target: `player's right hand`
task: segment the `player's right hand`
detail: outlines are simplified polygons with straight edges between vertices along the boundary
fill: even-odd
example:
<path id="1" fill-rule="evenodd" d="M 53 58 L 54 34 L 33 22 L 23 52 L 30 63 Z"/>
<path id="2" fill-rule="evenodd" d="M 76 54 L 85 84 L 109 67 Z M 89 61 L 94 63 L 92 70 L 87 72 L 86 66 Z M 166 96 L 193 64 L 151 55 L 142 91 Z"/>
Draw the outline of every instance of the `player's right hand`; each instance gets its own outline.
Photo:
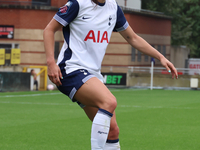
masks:
<path id="1" fill-rule="evenodd" d="M 62 78 L 63 80 L 62 74 L 59 67 L 56 63 L 51 63 L 53 64 L 49 64 L 48 67 L 48 76 L 51 81 L 58 86 L 62 85 L 61 80 Z"/>

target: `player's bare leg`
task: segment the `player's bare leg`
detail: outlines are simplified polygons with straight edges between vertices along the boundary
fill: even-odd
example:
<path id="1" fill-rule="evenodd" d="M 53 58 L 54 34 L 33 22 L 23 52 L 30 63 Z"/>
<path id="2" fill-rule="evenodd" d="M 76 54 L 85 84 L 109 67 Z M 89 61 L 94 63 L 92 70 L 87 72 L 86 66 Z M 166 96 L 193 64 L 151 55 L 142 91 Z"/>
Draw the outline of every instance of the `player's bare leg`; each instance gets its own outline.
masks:
<path id="1" fill-rule="evenodd" d="M 92 150 L 103 150 L 104 147 L 107 139 L 110 128 L 111 117 L 112 117 L 117 104 L 115 97 L 113 95 L 108 89 L 100 80 L 95 77 L 93 77 L 81 86 L 74 96 L 74 98 L 84 105 L 89 107 L 93 107 L 98 108 L 98 110 L 96 114 L 93 118 L 94 118 L 93 121 L 91 135 L 91 144 Z"/>
<path id="2" fill-rule="evenodd" d="M 90 79 L 80 87 L 74 96 L 75 99 L 86 106 L 94 107 L 103 109 L 111 113 L 113 113 L 117 105 L 116 99 L 112 93 L 109 90 L 98 78 L 94 77 Z"/>

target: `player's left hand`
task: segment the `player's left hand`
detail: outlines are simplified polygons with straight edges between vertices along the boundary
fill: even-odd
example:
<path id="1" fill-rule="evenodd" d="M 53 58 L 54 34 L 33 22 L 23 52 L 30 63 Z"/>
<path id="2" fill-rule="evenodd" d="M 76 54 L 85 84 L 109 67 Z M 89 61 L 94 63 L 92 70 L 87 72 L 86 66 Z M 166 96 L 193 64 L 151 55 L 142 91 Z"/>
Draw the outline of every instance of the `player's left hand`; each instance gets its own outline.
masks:
<path id="1" fill-rule="evenodd" d="M 178 73 L 176 69 L 172 63 L 164 57 L 160 60 L 160 61 L 162 65 L 166 68 L 168 72 L 172 74 L 172 78 L 174 78 L 174 76 L 177 80 L 178 78 Z"/>

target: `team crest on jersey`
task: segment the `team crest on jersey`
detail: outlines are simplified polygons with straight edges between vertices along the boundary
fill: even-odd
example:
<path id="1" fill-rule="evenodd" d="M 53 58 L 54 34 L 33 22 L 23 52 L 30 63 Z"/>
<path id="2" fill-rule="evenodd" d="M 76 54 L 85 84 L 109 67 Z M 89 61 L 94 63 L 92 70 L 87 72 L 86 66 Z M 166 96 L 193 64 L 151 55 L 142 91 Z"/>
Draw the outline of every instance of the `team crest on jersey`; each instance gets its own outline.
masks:
<path id="1" fill-rule="evenodd" d="M 59 9 L 60 14 L 66 14 L 73 3 L 74 2 L 68 1 L 64 6 Z"/>
<path id="2" fill-rule="evenodd" d="M 112 16 L 110 14 L 109 18 L 109 22 L 108 24 L 110 27 L 111 24 Z"/>

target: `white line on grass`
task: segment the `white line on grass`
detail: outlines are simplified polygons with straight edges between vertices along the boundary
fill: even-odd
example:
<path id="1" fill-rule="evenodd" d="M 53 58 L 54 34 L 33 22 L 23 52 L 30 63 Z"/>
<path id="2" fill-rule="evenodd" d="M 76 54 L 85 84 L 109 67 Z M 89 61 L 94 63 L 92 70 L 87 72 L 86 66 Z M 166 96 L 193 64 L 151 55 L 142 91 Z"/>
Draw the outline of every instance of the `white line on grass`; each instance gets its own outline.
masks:
<path id="1" fill-rule="evenodd" d="M 156 109 L 161 108 L 176 109 L 197 109 L 199 108 L 185 107 L 174 107 L 158 106 L 145 106 L 129 105 L 119 105 L 116 107 L 132 108 L 145 108 Z M 73 103 L 69 104 L 57 103 L 41 103 L 25 102 L 16 102 L 4 101 L 0 101 L 0 103 L 5 104 L 22 104 L 37 105 L 73 105 Z M 38 96 L 53 95 L 58 95 L 63 93 L 55 92 L 57 93 L 50 93 L 34 94 L 18 95 L 10 95 L 0 96 L 0 98 L 13 97 L 13 98 L 18 97 L 27 97 Z M 125 91 L 131 91 L 146 90 L 144 89 L 129 89 L 127 90 Z M 110 91 L 121 91 L 116 89 L 113 90 L 113 89 Z"/>
<path id="2" fill-rule="evenodd" d="M 129 105 L 119 105 L 116 107 L 131 108 L 140 108 L 155 109 L 161 109 L 159 108 L 168 109 L 197 109 L 199 108 L 185 107 L 175 107 L 159 106 L 145 106 Z M 69 104 L 59 103 L 41 103 L 35 102 L 37 103 L 29 102 L 16 102 L 4 101 L 0 101 L 0 103 L 5 104 L 20 104 L 35 105 L 53 105 L 57 106 L 55 105 L 59 106 L 57 105 L 61 106 L 74 105 L 74 103 Z"/>
<path id="3" fill-rule="evenodd" d="M 142 106 L 128 105 L 118 105 L 117 107 L 133 108 L 144 108 L 157 109 L 162 108 L 175 109 L 197 109 L 199 108 L 185 107 L 174 107 L 160 106 Z"/>
<path id="4" fill-rule="evenodd" d="M 36 105 L 71 105 L 73 104 L 69 104 L 55 103 L 40 103 L 26 102 L 13 102 L 7 101 L 3 101 L 1 102 L 0 100 L 0 103 L 7 104 L 23 104 Z"/>
<path id="5" fill-rule="evenodd" d="M 44 93 L 42 94 L 34 94 L 20 95 L 10 95 L 0 96 L 0 98 L 13 97 L 28 97 L 37 96 L 50 95 L 58 95 L 63 93 Z"/>
<path id="6" fill-rule="evenodd" d="M 111 92 L 115 92 L 128 91 L 132 92 L 133 91 L 140 91 L 149 90 L 147 89 L 136 89 L 132 88 L 130 89 L 110 89 Z"/>
<path id="7" fill-rule="evenodd" d="M 29 97 L 36 96 L 51 95 L 58 95 L 63 93 L 59 92 L 56 92 L 58 93 L 49 93 L 37 94 L 33 94 L 19 95 L 8 95 L 0 96 L 0 98 L 13 97 Z M 145 89 L 128 89 L 126 90 L 124 91 L 134 91 L 147 90 Z M 110 89 L 111 91 L 116 92 L 120 91 L 122 90 L 114 89 Z"/>

